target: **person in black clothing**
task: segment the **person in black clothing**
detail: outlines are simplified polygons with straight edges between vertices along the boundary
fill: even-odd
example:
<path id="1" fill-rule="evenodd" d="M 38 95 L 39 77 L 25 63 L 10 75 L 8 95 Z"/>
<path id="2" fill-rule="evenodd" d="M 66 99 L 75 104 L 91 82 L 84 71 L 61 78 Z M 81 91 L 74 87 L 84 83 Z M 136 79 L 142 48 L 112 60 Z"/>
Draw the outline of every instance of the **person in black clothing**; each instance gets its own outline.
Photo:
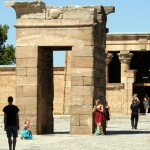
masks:
<path id="1" fill-rule="evenodd" d="M 138 120 L 139 108 L 139 102 L 137 100 L 133 100 L 131 106 L 130 105 L 131 111 L 131 123 L 132 129 L 137 129 Z"/>
<path id="2" fill-rule="evenodd" d="M 19 123 L 19 114 L 18 116 L 19 108 L 17 106 L 13 105 L 13 98 L 14 97 L 10 96 L 8 98 L 8 105 L 3 108 L 4 116 L 4 130 L 6 131 L 8 140 L 9 148 L 9 150 L 12 150 L 12 144 L 13 146 L 13 150 L 15 150 L 16 144 L 16 138 L 18 137 Z M 12 137 L 13 135 L 13 139 L 12 141 Z"/>

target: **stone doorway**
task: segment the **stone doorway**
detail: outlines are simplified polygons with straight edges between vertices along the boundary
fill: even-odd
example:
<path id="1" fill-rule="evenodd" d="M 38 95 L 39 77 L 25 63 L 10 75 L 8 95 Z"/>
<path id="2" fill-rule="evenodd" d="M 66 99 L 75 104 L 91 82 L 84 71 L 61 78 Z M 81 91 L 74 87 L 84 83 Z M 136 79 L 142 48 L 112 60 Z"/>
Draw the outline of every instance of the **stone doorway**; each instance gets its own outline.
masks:
<path id="1" fill-rule="evenodd" d="M 72 48 L 70 47 L 64 46 L 66 47 L 57 46 L 51 47 L 41 46 L 43 47 L 38 47 L 38 77 L 37 102 L 37 128 L 38 134 L 45 133 L 53 133 L 54 131 L 54 127 L 55 127 L 53 115 L 54 103 L 54 99 L 56 91 L 54 93 L 54 78 L 53 71 L 54 67 L 53 60 L 53 52 L 56 51 L 71 51 Z M 64 98 L 63 95 L 64 93 L 59 92 L 60 96 L 62 96 L 62 100 Z M 61 105 L 61 103 L 57 103 L 57 105 Z M 71 96 L 70 98 L 67 98 L 70 100 Z M 70 104 L 68 101 L 68 105 Z M 61 102 L 60 100 L 59 102 Z"/>

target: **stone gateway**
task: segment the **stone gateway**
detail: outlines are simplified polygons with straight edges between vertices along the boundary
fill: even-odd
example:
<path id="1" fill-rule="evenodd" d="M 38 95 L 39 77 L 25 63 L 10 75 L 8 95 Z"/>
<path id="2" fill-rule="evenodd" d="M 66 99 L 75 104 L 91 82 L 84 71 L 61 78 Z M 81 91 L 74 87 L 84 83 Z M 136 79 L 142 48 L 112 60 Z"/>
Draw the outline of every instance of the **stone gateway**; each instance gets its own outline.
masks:
<path id="1" fill-rule="evenodd" d="M 53 133 L 53 103 L 55 94 L 54 92 L 53 59 L 53 51 L 62 50 L 71 51 L 71 63 L 69 71 L 70 71 L 70 75 L 66 76 L 71 82 L 69 87 L 68 85 L 68 91 L 66 100 L 70 102 L 68 109 L 71 115 L 70 130 L 70 134 L 92 134 L 93 130 L 93 116 L 92 112 L 93 102 L 95 98 L 101 98 L 105 104 L 106 87 L 105 76 L 105 56 L 106 34 L 108 30 L 106 27 L 107 14 L 114 12 L 114 7 L 92 6 L 74 6 L 58 7 L 48 6 L 44 3 L 40 1 L 33 2 L 6 2 L 5 5 L 15 8 L 17 18 L 15 28 L 16 26 L 16 100 L 15 104 L 20 107 L 21 113 L 20 111 L 21 125 L 27 117 L 31 122 L 33 134 L 40 134 Z"/>

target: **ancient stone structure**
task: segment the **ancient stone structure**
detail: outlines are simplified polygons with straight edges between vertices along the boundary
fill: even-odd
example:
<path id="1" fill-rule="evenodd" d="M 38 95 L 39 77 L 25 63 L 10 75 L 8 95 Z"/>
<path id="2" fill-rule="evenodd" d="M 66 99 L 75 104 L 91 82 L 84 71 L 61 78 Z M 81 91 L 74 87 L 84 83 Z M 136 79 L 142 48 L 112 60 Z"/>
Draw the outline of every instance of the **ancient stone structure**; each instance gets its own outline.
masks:
<path id="1" fill-rule="evenodd" d="M 106 77 L 108 77 L 107 82 L 107 90 L 106 99 L 108 100 L 111 107 L 113 113 L 120 113 L 125 114 L 130 113 L 130 106 L 133 93 L 137 93 L 139 97 L 140 100 L 144 100 L 143 99 L 146 93 L 150 96 L 150 65 L 149 67 L 150 61 L 150 34 L 139 34 L 135 33 L 137 34 L 108 34 L 107 36 L 106 51 L 107 51 L 106 60 L 108 67 L 106 74 Z"/>
<path id="2" fill-rule="evenodd" d="M 15 8 L 17 19 L 15 27 L 17 35 L 16 40 L 16 104 L 20 107 L 21 124 L 27 118 L 31 120 L 32 129 L 33 133 L 41 134 L 48 133 L 53 133 L 53 104 L 54 96 L 53 63 L 53 51 L 60 50 L 71 51 L 71 67 L 68 62 L 66 70 L 66 76 L 65 93 L 65 101 L 62 105 L 66 106 L 68 101 L 70 104 L 65 111 L 69 111 L 71 115 L 70 132 L 72 134 L 91 134 L 93 131 L 93 118 L 92 112 L 93 102 L 95 98 L 101 98 L 105 102 L 106 87 L 105 76 L 105 51 L 106 33 L 108 30 L 106 27 L 107 14 L 114 12 L 114 7 L 92 6 L 72 6 L 60 7 L 46 6 L 44 2 L 36 1 L 34 2 L 7 2 L 6 5 Z"/>

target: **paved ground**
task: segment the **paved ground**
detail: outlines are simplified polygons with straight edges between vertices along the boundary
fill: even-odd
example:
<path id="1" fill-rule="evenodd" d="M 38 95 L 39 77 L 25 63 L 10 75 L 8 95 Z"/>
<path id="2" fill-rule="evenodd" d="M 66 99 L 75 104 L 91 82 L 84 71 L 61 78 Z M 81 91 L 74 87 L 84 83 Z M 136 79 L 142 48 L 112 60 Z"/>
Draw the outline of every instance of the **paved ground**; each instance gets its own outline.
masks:
<path id="1" fill-rule="evenodd" d="M 107 135 L 102 136 L 84 135 L 71 135 L 68 133 L 70 128 L 69 123 L 69 117 L 67 116 L 61 117 L 63 116 L 55 116 L 55 134 L 43 135 L 34 135 L 32 140 L 22 140 L 18 137 L 17 143 L 16 150 L 66 150 L 94 150 L 98 149 L 105 150 L 139 150 L 143 149 L 146 150 L 150 149 L 150 114 L 146 115 L 144 115 L 140 116 L 139 125 L 138 124 L 138 129 L 136 130 L 131 129 L 130 122 L 130 116 L 112 116 L 111 120 L 107 129 Z M 0 117 L 0 150 L 6 150 L 8 149 L 7 140 L 5 133 L 3 130 L 2 117 Z"/>

